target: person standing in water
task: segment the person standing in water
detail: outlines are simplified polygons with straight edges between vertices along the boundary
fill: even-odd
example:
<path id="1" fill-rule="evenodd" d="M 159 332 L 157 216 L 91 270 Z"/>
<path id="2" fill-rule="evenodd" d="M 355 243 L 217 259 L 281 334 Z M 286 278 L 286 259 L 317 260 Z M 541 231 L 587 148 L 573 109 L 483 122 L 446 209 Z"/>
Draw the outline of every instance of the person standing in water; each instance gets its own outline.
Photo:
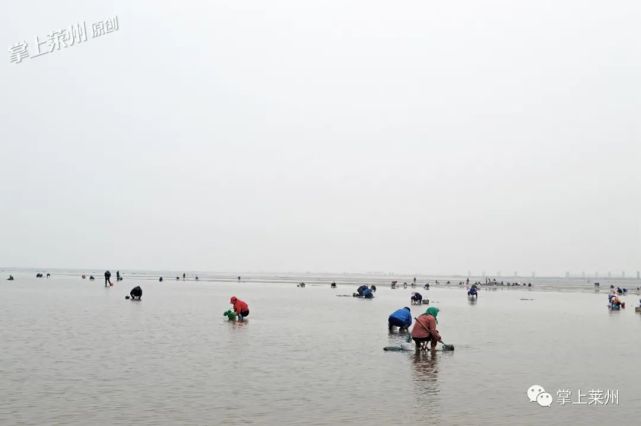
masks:
<path id="1" fill-rule="evenodd" d="M 237 314 L 239 322 L 240 321 L 241 321 L 246 317 L 249 315 L 249 311 L 248 304 L 234 296 L 232 296 L 230 300 L 230 304 L 232 304 L 234 312 Z"/>
<path id="2" fill-rule="evenodd" d="M 113 286 L 113 283 L 110 281 L 111 273 L 108 269 L 104 274 L 105 282 L 105 287 Z"/>
<path id="3" fill-rule="evenodd" d="M 416 345 L 416 352 L 419 352 L 423 343 L 430 343 L 432 352 L 435 350 L 438 342 L 442 343 L 442 339 L 436 327 L 438 321 L 436 318 L 439 312 L 439 309 L 435 307 L 429 307 L 424 314 L 416 318 L 416 322 L 412 328 L 411 335 Z"/>

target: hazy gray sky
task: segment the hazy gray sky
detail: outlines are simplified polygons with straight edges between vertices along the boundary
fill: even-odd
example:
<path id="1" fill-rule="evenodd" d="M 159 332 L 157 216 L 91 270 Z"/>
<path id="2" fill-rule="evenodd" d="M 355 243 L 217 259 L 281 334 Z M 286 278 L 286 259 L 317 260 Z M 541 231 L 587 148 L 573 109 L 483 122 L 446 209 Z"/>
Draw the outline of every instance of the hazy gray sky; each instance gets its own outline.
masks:
<path id="1" fill-rule="evenodd" d="M 25 1 L 5 3 L 0 20 L 0 37 L 7 48 L 79 22 L 119 17 L 119 31 L 18 64 L 10 63 L 8 49 L 0 70 L 3 97 L 0 102 L 0 266 L 85 267 L 268 271 L 458 273 L 477 272 L 560 274 L 569 271 L 633 273 L 641 267 L 641 1 L 475 1 L 265 1 Z"/>

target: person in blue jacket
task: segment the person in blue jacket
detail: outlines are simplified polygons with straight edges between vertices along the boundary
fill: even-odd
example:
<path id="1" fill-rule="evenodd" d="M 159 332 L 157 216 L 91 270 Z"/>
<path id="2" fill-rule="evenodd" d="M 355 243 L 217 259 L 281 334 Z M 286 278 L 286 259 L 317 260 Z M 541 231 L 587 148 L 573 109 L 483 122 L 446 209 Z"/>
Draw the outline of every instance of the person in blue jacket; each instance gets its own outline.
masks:
<path id="1" fill-rule="evenodd" d="M 363 289 L 362 297 L 366 299 L 370 299 L 374 298 L 374 295 L 371 289 L 367 288 L 366 287 L 364 291 Z"/>
<path id="2" fill-rule="evenodd" d="M 392 332 L 394 327 L 398 327 L 400 332 L 407 331 L 412 323 L 412 318 L 411 311 L 409 307 L 404 307 L 392 313 L 388 318 L 388 326 L 389 332 Z"/>
<path id="3" fill-rule="evenodd" d="M 357 290 L 358 296 L 363 297 L 363 294 L 366 289 L 368 289 L 368 286 L 366 285 L 362 285 L 357 288 Z"/>
<path id="4" fill-rule="evenodd" d="M 478 292 L 476 286 L 472 286 L 468 291 L 467 293 L 469 298 L 478 298 Z"/>

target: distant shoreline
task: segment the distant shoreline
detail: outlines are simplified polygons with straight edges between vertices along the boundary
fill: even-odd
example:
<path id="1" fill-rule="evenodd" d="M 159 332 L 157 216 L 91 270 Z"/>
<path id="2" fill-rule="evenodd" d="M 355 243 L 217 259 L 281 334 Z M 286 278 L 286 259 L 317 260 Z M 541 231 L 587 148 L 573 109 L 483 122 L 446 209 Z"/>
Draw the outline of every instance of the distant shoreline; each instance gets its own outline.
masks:
<path id="1" fill-rule="evenodd" d="M 449 289 L 465 289 L 467 277 L 457 276 L 416 276 L 416 286 L 411 285 L 414 277 L 400 276 L 386 276 L 370 274 L 276 274 L 264 273 L 242 274 L 211 272 L 197 272 L 185 271 L 185 280 L 182 276 L 183 272 L 169 271 L 134 271 L 120 270 L 125 282 L 138 281 L 158 283 L 160 277 L 164 277 L 161 285 L 174 282 L 185 283 L 230 283 L 245 284 L 249 283 L 295 285 L 304 282 L 308 287 L 329 286 L 332 281 L 339 286 L 357 286 L 363 284 L 373 284 L 380 288 L 391 287 L 391 281 L 397 281 L 396 289 L 429 292 L 423 286 L 429 282 L 430 288 Z M 641 280 L 634 278 L 578 278 L 544 277 L 529 278 L 519 277 L 506 277 L 496 278 L 496 283 L 485 284 L 485 277 L 471 276 L 469 283 L 481 282 L 481 293 L 502 290 L 573 292 L 594 292 L 607 293 L 611 285 L 628 289 L 628 294 L 640 294 Z M 56 269 L 16 268 L 2 268 L 0 279 L 6 279 L 5 275 L 13 274 L 18 282 L 21 275 L 35 278 L 36 273 L 51 273 L 51 281 L 62 277 L 80 279 L 83 274 L 88 278 L 92 274 L 97 281 L 102 281 L 104 270 Z M 594 286 L 595 282 L 601 283 L 599 287 Z M 112 270 L 112 277 L 117 271 Z M 510 285 L 517 282 L 520 285 Z"/>

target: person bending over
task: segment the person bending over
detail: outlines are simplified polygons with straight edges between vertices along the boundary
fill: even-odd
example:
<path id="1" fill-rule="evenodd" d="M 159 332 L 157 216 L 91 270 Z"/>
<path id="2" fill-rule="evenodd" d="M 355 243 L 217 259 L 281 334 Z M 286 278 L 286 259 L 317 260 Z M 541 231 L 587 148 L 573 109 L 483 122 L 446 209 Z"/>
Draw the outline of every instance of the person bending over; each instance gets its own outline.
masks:
<path id="1" fill-rule="evenodd" d="M 131 301 L 132 300 L 141 300 L 142 294 L 143 293 L 141 287 L 139 286 L 135 286 L 130 292 Z"/>
<path id="2" fill-rule="evenodd" d="M 435 350 L 438 342 L 442 342 L 442 339 L 436 327 L 438 323 L 436 318 L 440 309 L 435 307 L 431 307 L 426 310 L 426 312 L 417 318 L 411 332 L 411 335 L 416 345 L 416 351 L 419 352 L 422 343 L 430 343 L 431 347 L 431 350 Z"/>
<path id="3" fill-rule="evenodd" d="M 374 294 L 372 290 L 366 287 L 362 294 L 362 297 L 366 299 L 370 299 L 374 298 Z"/>
<path id="4" fill-rule="evenodd" d="M 409 307 L 404 307 L 393 312 L 388 318 L 388 328 L 389 332 L 392 332 L 394 327 L 398 327 L 400 332 L 404 332 L 408 330 L 412 323 L 411 311 Z"/>
<path id="5" fill-rule="evenodd" d="M 233 306 L 233 311 L 237 314 L 239 322 L 240 321 L 241 321 L 246 317 L 249 315 L 249 311 L 248 304 L 234 296 L 230 298 L 230 302 Z"/>

